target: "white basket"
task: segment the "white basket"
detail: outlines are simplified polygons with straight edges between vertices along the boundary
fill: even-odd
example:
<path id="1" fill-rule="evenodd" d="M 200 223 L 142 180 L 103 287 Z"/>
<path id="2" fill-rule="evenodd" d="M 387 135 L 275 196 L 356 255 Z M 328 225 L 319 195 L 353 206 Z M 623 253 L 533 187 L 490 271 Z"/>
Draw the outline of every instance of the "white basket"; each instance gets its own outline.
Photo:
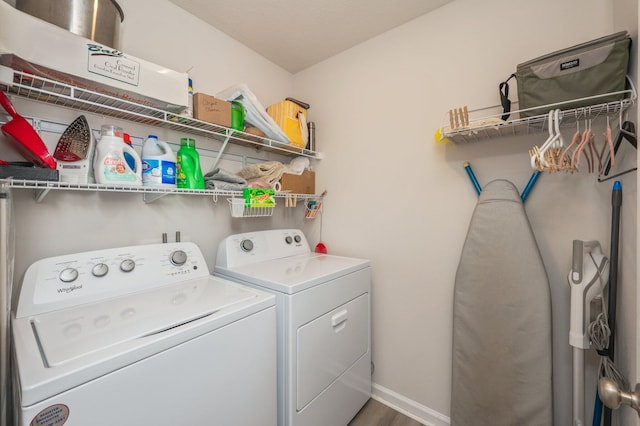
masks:
<path id="1" fill-rule="evenodd" d="M 246 200 L 243 198 L 228 198 L 232 218 L 233 217 L 268 217 L 272 216 L 275 208 L 275 203 L 273 207 L 250 207 L 246 206 Z"/>

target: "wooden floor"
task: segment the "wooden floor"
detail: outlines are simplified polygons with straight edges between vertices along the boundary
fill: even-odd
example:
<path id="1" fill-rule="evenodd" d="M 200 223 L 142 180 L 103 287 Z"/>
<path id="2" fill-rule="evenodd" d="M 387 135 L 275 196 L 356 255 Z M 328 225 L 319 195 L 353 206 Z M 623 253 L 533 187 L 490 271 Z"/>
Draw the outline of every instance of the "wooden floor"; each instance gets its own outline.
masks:
<path id="1" fill-rule="evenodd" d="M 387 406 L 373 399 L 369 399 L 353 420 L 347 426 L 422 426 L 422 423 L 402 414 Z"/>

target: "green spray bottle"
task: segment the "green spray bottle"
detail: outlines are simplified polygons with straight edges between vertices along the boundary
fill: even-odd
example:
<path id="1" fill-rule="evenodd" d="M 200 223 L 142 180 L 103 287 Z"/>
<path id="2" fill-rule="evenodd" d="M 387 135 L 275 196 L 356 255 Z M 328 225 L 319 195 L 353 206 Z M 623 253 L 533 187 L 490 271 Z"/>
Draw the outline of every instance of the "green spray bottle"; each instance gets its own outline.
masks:
<path id="1" fill-rule="evenodd" d="M 180 148 L 177 153 L 177 170 L 176 183 L 178 188 L 199 189 L 205 189 L 205 185 L 200 163 L 199 155 L 195 146 L 195 140 L 191 138 L 181 138 L 180 144 L 181 144 Z"/>

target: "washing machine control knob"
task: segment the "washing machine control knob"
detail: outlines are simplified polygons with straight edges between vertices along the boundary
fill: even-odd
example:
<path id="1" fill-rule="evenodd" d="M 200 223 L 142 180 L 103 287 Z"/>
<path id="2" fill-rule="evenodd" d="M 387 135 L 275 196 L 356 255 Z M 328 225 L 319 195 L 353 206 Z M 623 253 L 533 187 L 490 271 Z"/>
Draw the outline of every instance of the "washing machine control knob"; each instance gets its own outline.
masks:
<path id="1" fill-rule="evenodd" d="M 177 250 L 173 252 L 172 252 L 170 256 L 170 260 L 173 265 L 180 266 L 185 264 L 187 260 L 187 255 L 185 251 L 181 250 Z"/>
<path id="2" fill-rule="evenodd" d="M 285 241 L 287 244 L 291 244 L 292 242 L 293 241 L 291 236 L 287 236 L 285 237 Z"/>
<path id="3" fill-rule="evenodd" d="M 301 242 L 301 238 L 300 235 L 296 235 L 295 234 L 294 239 L 296 243 L 300 243 Z"/>
<path id="4" fill-rule="evenodd" d="M 244 239 L 246 240 L 242 240 L 240 244 L 242 250 L 246 252 L 250 252 L 254 247 L 254 245 L 252 241 L 248 239 Z"/>
<path id="5" fill-rule="evenodd" d="M 77 269 L 70 267 L 62 270 L 59 275 L 59 279 L 63 282 L 67 283 L 68 282 L 72 282 L 78 278 L 78 273 Z"/>
<path id="6" fill-rule="evenodd" d="M 104 263 L 99 263 L 95 265 L 94 265 L 91 272 L 96 277 L 101 277 L 105 276 L 108 272 L 109 268 L 107 267 L 109 266 Z"/>
<path id="7" fill-rule="evenodd" d="M 133 271 L 135 268 L 135 261 L 132 259 L 126 259 L 121 262 L 120 267 L 122 271 L 127 273 Z"/>

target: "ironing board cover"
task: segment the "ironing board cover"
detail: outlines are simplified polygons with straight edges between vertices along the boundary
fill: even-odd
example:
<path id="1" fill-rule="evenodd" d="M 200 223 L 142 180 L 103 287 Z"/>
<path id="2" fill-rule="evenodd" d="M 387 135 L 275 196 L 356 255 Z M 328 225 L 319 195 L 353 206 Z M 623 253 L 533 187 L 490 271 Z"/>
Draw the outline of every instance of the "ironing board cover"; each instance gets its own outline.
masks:
<path id="1" fill-rule="evenodd" d="M 551 310 L 549 283 L 541 256 L 517 189 L 510 181 L 496 180 L 486 185 L 480 196 L 472 217 L 455 279 L 454 297 L 451 420 L 452 426 L 552 426 L 552 387 Z"/>

